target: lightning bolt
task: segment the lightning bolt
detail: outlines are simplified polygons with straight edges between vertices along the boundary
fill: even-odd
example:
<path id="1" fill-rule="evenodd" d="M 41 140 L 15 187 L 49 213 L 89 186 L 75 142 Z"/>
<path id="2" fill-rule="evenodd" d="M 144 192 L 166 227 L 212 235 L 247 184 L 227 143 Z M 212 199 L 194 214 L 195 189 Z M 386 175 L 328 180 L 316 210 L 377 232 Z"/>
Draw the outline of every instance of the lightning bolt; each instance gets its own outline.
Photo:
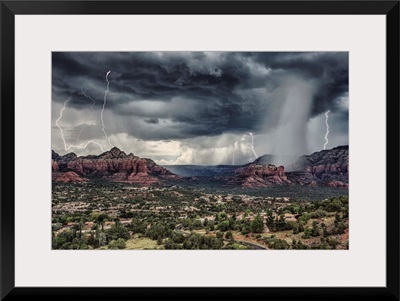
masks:
<path id="1" fill-rule="evenodd" d="M 86 144 L 82 145 L 69 145 L 68 148 L 65 139 L 63 130 L 59 123 L 63 116 L 63 112 L 66 108 L 67 103 L 70 101 L 71 97 L 71 95 L 64 103 L 63 107 L 60 111 L 60 113 L 59 117 L 55 122 L 61 133 L 61 137 L 63 141 L 65 150 L 67 151 L 72 148 L 75 148 L 84 149 L 91 143 L 98 145 L 104 153 L 104 151 L 102 145 L 92 140 L 88 141 Z"/>
<path id="2" fill-rule="evenodd" d="M 96 142 L 92 140 L 88 141 L 86 144 L 82 145 L 72 145 L 67 149 L 65 150 L 67 150 L 71 147 L 82 149 L 84 149 L 91 143 L 95 144 L 99 146 L 104 153 L 104 150 L 101 144 Z"/>
<path id="3" fill-rule="evenodd" d="M 325 150 L 327 145 L 329 142 L 328 138 L 329 130 L 329 123 L 328 125 L 329 113 L 330 111 L 328 110 L 325 114 L 326 119 L 325 117 L 326 130 L 325 139 L 326 143 L 325 141 L 323 148 Z"/>
<path id="4" fill-rule="evenodd" d="M 93 114 L 94 110 L 93 108 L 95 104 L 95 100 L 93 99 L 89 96 L 85 94 L 84 90 L 84 86 L 82 86 L 81 91 L 84 96 L 88 98 L 93 102 L 91 106 L 91 112 L 86 123 L 81 129 L 79 134 L 76 140 L 75 144 L 77 144 L 80 138 L 83 131 L 86 127 L 89 121 L 90 121 Z"/>
<path id="5" fill-rule="evenodd" d="M 254 154 L 256 160 L 258 157 L 254 148 L 254 137 L 252 132 L 249 133 L 249 134 L 251 138 L 251 148 Z"/>
<path id="6" fill-rule="evenodd" d="M 66 142 L 64 136 L 63 130 L 61 126 L 59 125 L 59 121 L 60 121 L 63 115 L 63 111 L 65 110 L 66 106 L 66 104 L 70 101 L 71 97 L 71 95 L 64 103 L 63 107 L 60 111 L 60 113 L 59 118 L 55 121 L 57 122 L 55 122 L 57 126 L 60 130 L 61 134 L 61 137 L 63 141 L 65 150 L 69 150 L 67 148 Z"/>
<path id="7" fill-rule="evenodd" d="M 102 130 L 105 136 L 108 141 L 108 142 L 111 147 L 113 146 L 110 141 L 105 130 L 105 126 L 103 116 L 104 111 L 107 99 L 107 94 L 109 91 L 109 84 L 108 75 L 110 74 L 111 70 L 107 72 L 106 77 L 107 84 L 107 88 L 104 95 L 104 100 L 103 105 L 100 116 L 101 118 L 102 126 Z"/>

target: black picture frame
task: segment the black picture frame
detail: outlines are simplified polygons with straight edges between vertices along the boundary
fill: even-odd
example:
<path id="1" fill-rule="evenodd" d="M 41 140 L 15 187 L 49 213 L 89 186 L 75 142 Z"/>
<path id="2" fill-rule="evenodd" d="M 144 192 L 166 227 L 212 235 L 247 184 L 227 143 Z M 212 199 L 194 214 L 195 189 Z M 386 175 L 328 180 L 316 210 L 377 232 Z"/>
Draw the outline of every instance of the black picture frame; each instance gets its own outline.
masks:
<path id="1" fill-rule="evenodd" d="M 171 299 L 180 300 L 209 299 L 232 300 L 399 300 L 399 122 L 399 1 L 1 1 L 0 11 L 1 21 L 1 176 L 1 300 L 24 300 L 29 298 L 54 299 L 61 297 L 71 300 L 112 300 Z M 387 254 L 386 276 L 387 282 L 386 287 L 331 287 L 305 288 L 293 287 L 267 288 L 255 287 L 250 288 L 238 287 L 234 288 L 222 287 L 193 287 L 103 288 L 87 287 L 83 288 L 67 287 L 50 288 L 46 287 L 15 287 L 15 248 L 14 227 L 15 217 L 14 200 L 15 196 L 14 169 L 15 159 L 14 134 L 15 110 L 14 112 L 15 88 L 14 76 L 15 72 L 14 19 L 17 14 L 40 15 L 109 14 L 260 14 L 374 15 L 386 15 L 386 86 L 387 92 L 386 105 L 387 131 L 386 160 L 387 196 L 386 204 L 387 224 L 386 250 Z"/>

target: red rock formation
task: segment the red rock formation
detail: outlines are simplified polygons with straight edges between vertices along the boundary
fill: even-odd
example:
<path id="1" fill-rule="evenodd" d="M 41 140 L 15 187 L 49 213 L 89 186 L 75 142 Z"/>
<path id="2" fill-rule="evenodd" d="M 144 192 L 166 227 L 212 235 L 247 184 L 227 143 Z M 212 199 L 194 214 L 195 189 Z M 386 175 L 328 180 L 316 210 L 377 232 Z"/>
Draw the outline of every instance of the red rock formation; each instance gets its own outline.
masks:
<path id="1" fill-rule="evenodd" d="M 340 181 L 330 181 L 325 184 L 325 185 L 329 187 L 342 187 L 347 188 L 349 185 L 346 183 L 344 183 Z"/>
<path id="2" fill-rule="evenodd" d="M 244 167 L 238 168 L 236 171 L 237 175 L 234 180 L 240 182 L 241 186 L 249 188 L 269 187 L 270 186 L 277 185 L 290 184 L 285 174 L 284 166 L 275 167 L 277 166 L 271 164 L 267 165 L 251 164 Z"/>
<path id="3" fill-rule="evenodd" d="M 65 183 L 70 182 L 84 182 L 89 180 L 84 178 L 83 178 L 78 175 L 77 173 L 73 172 L 54 172 L 53 171 L 52 176 L 53 181 L 57 182 L 61 182 Z"/>
<path id="4" fill-rule="evenodd" d="M 72 171 L 73 172 L 88 178 L 101 178 L 116 182 L 126 182 L 145 185 L 150 185 L 158 182 L 164 178 L 180 178 L 157 164 L 153 160 L 140 158 L 132 154 L 128 155 L 114 147 L 109 151 L 97 156 L 78 157 L 72 153 L 61 157 L 56 154 L 52 157 L 59 157 L 57 161 L 53 160 L 57 166 L 58 170 L 62 172 Z"/>
<path id="5" fill-rule="evenodd" d="M 285 177 L 285 173 L 284 168 L 283 166 L 279 166 L 277 169 L 278 175 L 280 177 Z"/>
<path id="6" fill-rule="evenodd" d="M 312 187 L 314 187 L 318 186 L 317 182 L 314 180 L 312 181 L 308 184 L 308 185 Z"/>
<path id="7" fill-rule="evenodd" d="M 57 172 L 58 170 L 58 165 L 57 161 L 56 161 L 52 159 L 52 170 L 53 172 Z"/>
<path id="8" fill-rule="evenodd" d="M 348 146 L 341 146 L 328 150 L 324 150 L 314 153 L 310 155 L 300 157 L 295 163 L 288 167 L 289 170 L 294 171 L 303 171 L 311 174 L 318 179 L 327 181 L 330 180 L 338 180 L 344 182 L 348 182 L 348 169 L 349 161 Z"/>

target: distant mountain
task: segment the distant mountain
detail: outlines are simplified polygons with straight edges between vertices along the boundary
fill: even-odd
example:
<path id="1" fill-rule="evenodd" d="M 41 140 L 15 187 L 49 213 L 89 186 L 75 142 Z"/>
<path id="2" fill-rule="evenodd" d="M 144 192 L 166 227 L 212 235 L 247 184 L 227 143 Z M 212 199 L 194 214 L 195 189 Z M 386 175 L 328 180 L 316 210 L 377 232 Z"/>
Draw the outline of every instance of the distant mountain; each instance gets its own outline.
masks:
<path id="1" fill-rule="evenodd" d="M 132 154 L 127 154 L 115 147 L 99 155 L 79 156 L 73 153 L 71 153 L 61 156 L 52 151 L 52 162 L 53 180 L 57 182 L 69 182 L 84 181 L 90 179 L 102 179 L 114 182 L 123 182 L 147 185 L 157 183 L 164 179 L 174 179 L 179 177 L 168 170 L 158 165 L 150 159 L 141 158 Z"/>
<path id="2" fill-rule="evenodd" d="M 226 177 L 233 176 L 238 173 L 236 169 L 246 167 L 252 165 L 284 165 L 284 162 L 294 163 L 300 156 L 279 156 L 267 154 L 258 158 L 253 162 L 248 163 L 243 165 L 162 165 L 167 169 L 176 174 L 185 177 Z"/>
<path id="3" fill-rule="evenodd" d="M 278 185 L 296 185 L 342 187 L 348 187 L 348 146 L 339 146 L 329 150 L 323 150 L 299 157 L 283 157 L 268 155 L 261 156 L 251 163 L 240 166 L 226 165 L 209 166 L 191 165 L 176 165 L 160 166 L 150 159 L 141 158 L 132 154 L 127 154 L 115 147 L 110 150 L 99 155 L 79 156 L 73 153 L 62 156 L 52 151 L 52 169 L 53 181 L 60 182 L 80 182 L 92 179 L 100 179 L 115 182 L 123 182 L 144 185 L 149 185 L 162 182 L 165 180 L 182 182 L 220 183 L 224 185 L 234 185 L 248 188 L 267 187 Z M 286 166 L 282 164 L 271 164 L 280 161 L 294 162 Z"/>
<path id="4" fill-rule="evenodd" d="M 247 165 L 255 164 L 258 165 L 267 165 L 271 164 L 277 166 L 283 165 L 284 166 L 291 164 L 296 161 L 299 157 L 298 155 L 276 155 L 266 154 L 264 155 L 259 157 L 254 161 L 250 163 L 246 164 Z"/>
<path id="5" fill-rule="evenodd" d="M 294 171 L 303 172 L 313 175 L 317 179 L 327 181 L 334 180 L 341 181 L 347 183 L 348 179 L 349 151 L 348 144 L 343 146 L 339 146 L 329 150 L 322 150 L 318 152 L 315 152 L 310 155 L 301 156 L 299 159 L 287 168 Z"/>
<path id="6" fill-rule="evenodd" d="M 213 165 L 209 166 L 197 165 L 162 165 L 166 168 L 175 174 L 185 177 L 209 177 L 232 176 L 235 174 L 235 170 L 240 166 L 230 165 Z"/>
<path id="7" fill-rule="evenodd" d="M 309 155 L 303 155 L 286 168 L 282 165 L 278 166 L 270 163 L 276 160 L 275 156 L 267 155 L 260 157 L 253 162 L 245 165 L 235 170 L 236 175 L 228 181 L 235 183 L 244 187 L 267 187 L 277 185 L 302 185 L 317 186 L 321 185 L 335 187 L 348 187 L 348 146 L 339 146 L 329 150 L 322 150 Z M 289 169 L 290 172 L 284 171 Z"/>

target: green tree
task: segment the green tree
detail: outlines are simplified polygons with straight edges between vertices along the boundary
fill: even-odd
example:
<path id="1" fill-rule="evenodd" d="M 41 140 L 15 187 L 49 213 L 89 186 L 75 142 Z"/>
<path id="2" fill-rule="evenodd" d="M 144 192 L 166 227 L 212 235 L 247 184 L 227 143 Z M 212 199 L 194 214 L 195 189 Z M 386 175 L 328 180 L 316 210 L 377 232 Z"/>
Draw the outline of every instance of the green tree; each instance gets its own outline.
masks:
<path id="1" fill-rule="evenodd" d="M 336 228 L 341 221 L 342 223 L 342 219 L 339 213 L 337 212 L 335 215 L 334 225 Z"/>
<path id="2" fill-rule="evenodd" d="M 101 225 L 101 231 L 105 232 L 104 231 L 104 227 L 105 223 L 108 219 L 108 216 L 106 214 L 102 213 L 103 214 L 100 214 L 96 216 L 96 220 L 95 220 L 97 224 Z"/>
<path id="3" fill-rule="evenodd" d="M 334 238 L 330 239 L 329 238 L 326 240 L 329 245 L 334 249 L 336 249 L 337 245 L 339 245 L 339 241 L 338 241 L 335 239 Z"/>
<path id="4" fill-rule="evenodd" d="M 197 219 L 193 222 L 193 225 L 194 229 L 201 229 L 203 228 L 203 224 L 202 226 L 201 220 Z"/>
<path id="5" fill-rule="evenodd" d="M 246 234 L 250 233 L 250 223 L 247 221 L 245 221 L 241 227 L 241 233 L 244 235 L 248 235 Z"/>
<path id="6" fill-rule="evenodd" d="M 312 228 L 306 228 L 302 237 L 303 238 L 307 239 L 310 238 L 311 238 L 313 230 L 312 232 Z"/>
<path id="7" fill-rule="evenodd" d="M 328 237 L 329 235 L 328 230 L 327 232 L 327 227 L 325 223 L 321 223 L 321 226 L 323 234 L 322 234 L 324 238 Z"/>
<path id="8" fill-rule="evenodd" d="M 209 223 L 209 227 L 210 231 L 214 231 L 215 229 L 215 223 L 212 219 L 211 221 L 209 221 L 208 225 Z"/>
<path id="9" fill-rule="evenodd" d="M 312 226 L 312 234 L 310 234 L 314 237 L 318 236 L 319 234 L 318 230 L 317 221 L 313 221 Z"/>
<path id="10" fill-rule="evenodd" d="M 304 232 L 304 225 L 302 221 L 300 221 L 298 222 L 299 228 L 299 232 Z"/>
<path id="11" fill-rule="evenodd" d="M 82 217 L 81 217 L 77 226 L 77 230 L 79 231 L 78 238 L 81 239 L 82 237 L 82 235 L 83 221 Z"/>
<path id="12" fill-rule="evenodd" d="M 228 217 L 226 213 L 222 211 L 223 212 L 219 212 L 217 216 L 218 216 L 218 221 L 223 221 L 227 220 Z"/>
<path id="13" fill-rule="evenodd" d="M 342 208 L 342 203 L 341 201 L 337 199 L 333 199 L 325 208 L 327 211 L 331 212 L 340 211 Z"/>
<path id="14" fill-rule="evenodd" d="M 344 223 L 343 222 L 339 222 L 336 228 L 336 233 L 339 234 L 343 234 L 345 231 L 346 227 Z"/>
<path id="15" fill-rule="evenodd" d="M 331 246 L 326 242 L 325 238 L 321 237 L 320 240 L 320 247 L 318 248 L 323 249 L 331 249 Z"/>
<path id="16" fill-rule="evenodd" d="M 279 218 L 276 222 L 275 227 L 276 225 L 277 230 L 286 230 L 287 226 L 287 221 L 286 223 L 285 218 L 283 214 L 282 213 L 279 217 Z"/>
<path id="17" fill-rule="evenodd" d="M 97 240 L 98 240 L 99 247 L 104 246 L 107 244 L 107 237 L 105 233 L 104 232 L 96 231 Z"/>
<path id="18" fill-rule="evenodd" d="M 125 240 L 129 239 L 130 237 L 128 230 L 123 226 L 120 223 L 116 222 L 115 224 L 111 226 L 111 228 L 106 231 L 107 236 L 109 240 L 116 240 L 119 238 L 121 238 Z"/>
<path id="19" fill-rule="evenodd" d="M 273 216 L 273 213 L 271 209 L 268 209 L 267 214 L 267 216 L 266 223 L 268 227 L 271 231 L 274 230 L 275 226 L 275 220 Z"/>
<path id="20" fill-rule="evenodd" d="M 293 226 L 292 233 L 294 234 L 298 234 L 299 232 L 299 224 L 297 223 Z"/>
<path id="21" fill-rule="evenodd" d="M 261 233 L 263 231 L 264 227 L 264 223 L 262 217 L 261 218 L 260 214 L 257 214 L 255 218 L 251 221 L 250 226 L 250 228 L 251 232 L 256 233 Z"/>
<path id="22" fill-rule="evenodd" d="M 235 230 L 236 228 L 236 224 L 235 219 L 233 219 L 232 217 L 228 219 L 229 227 L 229 229 Z"/>
<path id="23" fill-rule="evenodd" d="M 229 228 L 229 222 L 226 220 L 221 222 L 218 225 L 218 229 L 223 232 L 227 231 Z"/>

